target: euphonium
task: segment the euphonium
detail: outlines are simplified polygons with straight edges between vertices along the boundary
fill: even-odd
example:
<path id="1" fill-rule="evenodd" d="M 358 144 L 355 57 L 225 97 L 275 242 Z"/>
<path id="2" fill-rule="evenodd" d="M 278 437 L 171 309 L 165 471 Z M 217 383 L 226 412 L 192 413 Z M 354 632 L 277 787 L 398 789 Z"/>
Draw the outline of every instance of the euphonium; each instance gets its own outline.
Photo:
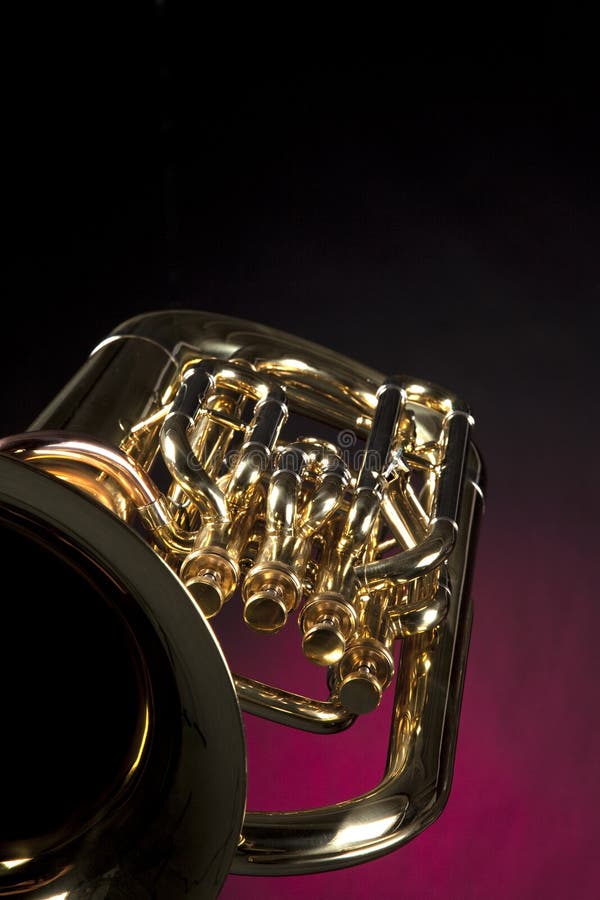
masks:
<path id="1" fill-rule="evenodd" d="M 408 841 L 434 820 L 443 808 L 450 786 L 471 620 L 469 580 L 482 494 L 482 463 L 470 437 L 472 419 L 464 402 L 434 384 L 375 372 L 328 350 L 264 326 L 199 311 L 172 311 L 140 316 L 117 328 L 26 432 L 0 442 L 0 515 L 5 576 L 16 575 L 3 605 L 3 633 L 16 653 L 4 676 L 3 743 L 10 756 L 0 812 L 0 895 L 45 898 L 185 898 L 217 896 L 227 873 L 284 875 L 324 871 L 379 857 Z M 240 710 L 323 736 L 341 730 L 376 708 L 385 691 L 395 691 L 386 771 L 381 783 L 367 794 L 321 809 L 279 813 L 245 812 L 245 748 Z M 273 634 L 296 623 L 308 665 L 322 665 L 330 699 L 313 699 L 230 673 L 208 620 L 233 601 L 250 628 Z"/>

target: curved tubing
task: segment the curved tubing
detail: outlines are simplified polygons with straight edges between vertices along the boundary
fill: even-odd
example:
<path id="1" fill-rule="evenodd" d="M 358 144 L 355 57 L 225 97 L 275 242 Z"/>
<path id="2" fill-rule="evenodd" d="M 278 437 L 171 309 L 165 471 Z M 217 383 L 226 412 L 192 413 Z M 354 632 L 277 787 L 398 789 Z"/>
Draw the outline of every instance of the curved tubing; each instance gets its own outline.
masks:
<path id="1" fill-rule="evenodd" d="M 481 462 L 475 449 L 471 447 L 459 522 L 459 534 L 449 563 L 452 588 L 450 607 L 433 640 L 430 632 L 406 638 L 397 680 L 394 711 L 385 776 L 379 786 L 362 796 L 324 808 L 281 813 L 251 812 L 246 813 L 242 837 L 232 870 L 235 874 L 299 874 L 324 871 L 350 866 L 382 856 L 411 839 L 441 813 L 449 792 L 457 733 L 457 726 L 471 625 L 470 589 L 470 568 L 473 545 L 472 534 L 477 526 L 482 501 L 477 487 L 481 476 Z M 428 729 L 418 728 L 421 721 L 427 721 Z"/>
<path id="2" fill-rule="evenodd" d="M 451 597 L 451 591 L 448 574 L 444 565 L 440 574 L 439 584 L 433 598 L 429 600 L 418 602 L 406 608 L 401 608 L 397 611 L 391 610 L 388 614 L 398 636 L 406 638 L 412 635 L 424 633 L 439 626 L 447 614 Z"/>
<path id="3" fill-rule="evenodd" d="M 191 448 L 187 432 L 188 420 L 178 413 L 169 413 L 160 431 L 160 442 L 162 456 L 169 473 L 174 480 L 197 504 L 204 519 L 217 519 L 224 522 L 229 521 L 229 513 L 223 493 L 208 475 L 197 459 Z"/>
<path id="4" fill-rule="evenodd" d="M 171 476 L 183 491 L 193 499 L 205 520 L 216 519 L 224 524 L 230 521 L 230 507 L 239 508 L 248 504 L 252 490 L 259 479 L 287 415 L 284 389 L 258 376 L 249 369 L 241 371 L 227 361 L 207 360 L 188 369 L 179 388 L 174 402 L 161 427 L 160 442 L 163 459 Z M 215 385 L 246 390 L 258 401 L 254 419 L 250 429 L 248 439 L 242 447 L 240 458 L 230 478 L 226 496 L 209 476 L 192 449 L 188 435 L 188 428 L 192 425 L 208 394 Z"/>
<path id="5" fill-rule="evenodd" d="M 195 416 L 215 382 L 214 373 L 214 363 L 209 362 L 188 370 L 177 392 L 174 402 L 163 423 L 160 432 L 160 443 L 162 456 L 170 475 L 183 491 L 192 498 L 205 518 L 215 518 L 225 522 L 229 520 L 229 514 L 223 493 L 208 475 L 192 449 L 187 432 L 188 428 L 194 424 Z"/>
<path id="6" fill-rule="evenodd" d="M 339 424 L 343 427 L 354 427 L 358 415 L 372 416 L 377 402 L 376 393 L 384 378 L 380 372 L 308 340 L 287 334 L 269 326 L 208 312 L 192 310 L 167 310 L 141 315 L 125 321 L 114 329 L 108 341 L 137 337 L 162 347 L 168 356 L 180 363 L 197 355 L 250 361 L 258 373 L 271 374 L 285 382 L 289 397 L 306 411 L 319 419 Z M 424 404 L 442 415 L 468 408 L 460 399 L 430 382 L 414 382 L 410 377 L 394 379 L 403 384 L 408 402 Z M 321 394 L 325 383 L 328 389 L 326 397 L 314 398 L 316 386 Z"/>
<path id="7" fill-rule="evenodd" d="M 238 509 L 246 507 L 253 491 L 267 465 L 282 427 L 288 416 L 288 411 L 285 399 L 285 392 L 279 385 L 269 387 L 266 397 L 258 402 L 253 421 L 250 427 L 247 440 L 242 446 L 239 460 L 230 478 L 227 489 L 227 499 L 229 504 Z"/>
<path id="8" fill-rule="evenodd" d="M 320 529 L 339 506 L 342 501 L 345 489 L 350 480 L 350 472 L 333 447 L 331 451 L 326 445 L 319 441 L 299 440 L 283 448 L 280 454 L 280 468 L 296 473 L 301 480 L 304 476 L 306 469 L 310 466 L 318 475 L 320 482 L 307 504 L 297 525 L 299 538 L 310 538 Z"/>
<path id="9" fill-rule="evenodd" d="M 339 868 L 380 856 L 411 838 L 440 813 L 449 789 L 470 624 L 468 597 L 469 549 L 481 499 L 477 490 L 481 469 L 477 453 L 465 437 L 464 447 L 470 446 L 466 480 L 462 478 L 462 465 L 455 464 L 452 473 L 443 472 L 438 496 L 437 521 L 457 522 L 455 507 L 462 498 L 455 543 L 449 558 L 452 593 L 448 614 L 437 630 L 435 646 L 430 643 L 430 634 L 410 636 L 405 641 L 397 687 L 386 774 L 380 786 L 361 797 L 320 810 L 283 813 L 248 813 L 233 871 L 242 874 L 296 874 Z M 347 360 L 303 340 L 294 340 L 266 327 L 211 314 L 176 311 L 137 317 L 119 328 L 108 341 L 132 344 L 131 337 L 163 347 L 170 365 L 175 359 L 178 365 L 198 355 L 227 357 L 262 342 L 264 355 L 254 363 L 260 372 L 272 371 L 281 377 L 300 410 L 348 427 L 356 427 L 357 414 L 372 418 L 381 375 L 359 365 L 351 368 Z M 461 443 L 453 438 L 455 419 L 465 418 L 454 398 L 429 385 L 405 383 L 407 402 L 423 403 L 438 414 L 451 416 L 447 451 Z M 46 424 L 59 417 L 69 395 L 69 387 L 38 421 Z M 329 385 L 324 399 L 314 397 L 314 384 Z M 143 514 L 158 507 L 160 496 L 139 511 Z M 293 357 L 295 350 L 308 360 L 303 369 Z M 426 562 L 421 554 L 418 574 L 424 574 Z M 135 471 L 132 488 L 140 487 Z M 118 424 L 118 405 L 115 401 L 114 418 Z M 416 727 L 422 721 L 427 721 L 427 730 Z M 247 702 L 258 700 L 251 690 Z M 442 500 L 451 508 L 446 516 Z M 369 568 L 358 566 L 361 574 Z"/>
<path id="10" fill-rule="evenodd" d="M 413 548 L 396 553 L 392 556 L 354 567 L 355 574 L 362 582 L 372 585 L 388 579 L 400 582 L 407 582 L 432 572 L 446 560 L 453 548 L 456 535 L 456 523 L 449 519 L 434 519 L 428 536 L 422 542 Z"/>
<path id="11" fill-rule="evenodd" d="M 327 701 L 316 700 L 280 689 L 239 675 L 234 675 L 234 680 L 241 708 L 247 712 L 278 723 L 313 733 L 324 734 L 336 733 L 346 729 L 352 725 L 356 717 L 331 698 Z"/>
<path id="12" fill-rule="evenodd" d="M 100 472 L 114 479 L 139 509 L 154 503 L 161 497 L 161 493 L 145 471 L 120 450 L 103 445 L 93 439 L 61 432 L 29 432 L 0 439 L 0 452 L 9 452 L 24 461 L 36 463 L 42 465 L 47 461 L 66 460 L 91 466 Z"/>
<path id="13" fill-rule="evenodd" d="M 453 548 L 457 529 L 456 521 L 468 448 L 471 419 L 467 412 L 457 409 L 448 416 L 449 424 L 445 456 L 437 493 L 436 516 L 432 521 L 429 534 L 417 547 L 406 550 L 387 558 L 356 566 L 354 570 L 357 577 L 372 585 L 385 579 L 406 582 L 433 571 L 447 559 Z"/>
<path id="14" fill-rule="evenodd" d="M 73 435 L 63 432 L 28 432 L 23 434 L 14 435 L 0 440 L 0 452 L 9 452 L 21 460 L 39 465 L 42 469 L 56 461 L 68 461 L 76 464 L 89 466 L 114 479 L 126 495 L 131 499 L 144 522 L 151 527 L 156 538 L 166 550 L 187 553 L 193 546 L 195 534 L 184 531 L 172 517 L 163 496 L 147 473 L 130 458 L 119 450 L 80 435 Z"/>

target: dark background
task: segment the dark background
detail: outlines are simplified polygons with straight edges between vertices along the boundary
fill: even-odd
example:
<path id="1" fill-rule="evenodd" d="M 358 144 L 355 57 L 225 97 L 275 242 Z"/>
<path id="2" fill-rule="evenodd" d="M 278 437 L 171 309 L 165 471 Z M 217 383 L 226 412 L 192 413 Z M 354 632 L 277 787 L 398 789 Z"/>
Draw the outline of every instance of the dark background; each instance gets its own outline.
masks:
<path id="1" fill-rule="evenodd" d="M 598 111 L 591 66 L 567 87 L 558 20 L 542 36 L 542 60 L 532 58 L 529 45 L 510 54 L 488 37 L 473 60 L 439 58 L 426 41 L 395 54 L 348 51 L 337 61 L 279 44 L 275 52 L 206 21 L 193 25 L 171 4 L 160 3 L 128 16 L 84 10 L 57 18 L 56 10 L 18 26 L 19 49 L 5 77 L 3 198 L 7 259 L 2 309 L 3 432 L 17 431 L 29 423 L 109 330 L 131 314 L 163 307 L 196 307 L 264 322 L 320 342 L 386 372 L 402 371 L 441 383 L 469 399 L 477 421 L 476 435 L 488 466 L 489 486 L 475 586 L 477 608 L 453 793 L 445 815 L 424 836 L 392 858 L 339 874 L 278 882 L 230 878 L 223 896 L 395 896 L 400 872 L 403 897 L 561 897 L 572 891 L 592 897 L 592 838 L 599 795 L 597 601 L 598 418 L 597 409 L 600 200 Z"/>

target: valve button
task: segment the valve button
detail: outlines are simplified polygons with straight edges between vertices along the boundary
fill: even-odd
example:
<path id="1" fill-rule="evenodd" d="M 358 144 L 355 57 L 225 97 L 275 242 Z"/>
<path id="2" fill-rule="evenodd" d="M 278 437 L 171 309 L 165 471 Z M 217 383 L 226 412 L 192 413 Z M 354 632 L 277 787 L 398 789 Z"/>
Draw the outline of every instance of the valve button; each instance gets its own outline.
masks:
<path id="1" fill-rule="evenodd" d="M 321 623 L 316 625 L 308 630 L 303 639 L 302 645 L 305 656 L 317 665 L 329 666 L 339 661 L 344 653 L 345 641 L 337 628 L 328 624 Z"/>
<path id="2" fill-rule="evenodd" d="M 244 620 L 252 629 L 263 632 L 273 633 L 278 631 L 286 624 L 288 612 L 284 601 L 278 591 L 270 589 L 266 589 L 250 596 L 244 605 Z"/>
<path id="3" fill-rule="evenodd" d="M 191 594 L 197 604 L 207 618 L 214 617 L 220 610 L 223 604 L 223 598 L 222 593 L 218 586 L 213 580 L 203 576 L 199 576 L 189 580 L 186 584 L 187 589 Z"/>
<path id="4" fill-rule="evenodd" d="M 375 710 L 379 705 L 382 695 L 382 689 L 376 677 L 369 672 L 354 672 L 347 676 L 340 687 L 339 696 L 341 704 L 351 712 L 357 714 L 363 714 Z"/>

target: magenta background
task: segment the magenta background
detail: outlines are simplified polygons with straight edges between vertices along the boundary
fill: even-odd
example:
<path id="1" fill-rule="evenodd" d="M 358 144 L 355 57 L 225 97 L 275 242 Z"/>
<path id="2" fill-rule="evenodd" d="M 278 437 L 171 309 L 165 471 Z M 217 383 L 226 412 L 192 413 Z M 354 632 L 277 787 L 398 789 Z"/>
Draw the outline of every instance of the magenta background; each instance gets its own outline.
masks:
<path id="1" fill-rule="evenodd" d="M 442 817 L 414 841 L 387 857 L 359 867 L 318 875 L 281 878 L 229 877 L 222 898 L 361 898 L 367 896 L 418 898 L 552 898 L 597 896 L 597 806 L 600 799 L 598 705 L 597 605 L 591 550 L 591 525 L 576 499 L 557 486 L 544 497 L 525 494 L 516 506 L 513 492 L 504 496 L 492 486 L 483 523 L 474 582 L 475 617 L 465 688 L 453 787 Z M 385 708 L 370 718 L 365 716 L 350 732 L 333 737 L 306 736 L 247 716 L 250 808 L 285 809 L 340 800 L 375 785 L 384 762 L 390 694 Z M 244 633 L 234 627 L 228 650 L 239 669 L 275 679 L 277 667 L 263 658 L 262 666 L 250 660 L 249 645 L 241 650 Z M 288 639 L 289 669 L 281 680 L 287 687 L 306 683 L 303 659 L 292 650 L 297 637 L 292 625 Z M 578 522 L 577 541 L 564 539 L 573 522 Z M 321 673 L 311 671 L 310 687 L 318 692 Z M 329 751 L 343 753 L 343 762 L 334 763 Z"/>

